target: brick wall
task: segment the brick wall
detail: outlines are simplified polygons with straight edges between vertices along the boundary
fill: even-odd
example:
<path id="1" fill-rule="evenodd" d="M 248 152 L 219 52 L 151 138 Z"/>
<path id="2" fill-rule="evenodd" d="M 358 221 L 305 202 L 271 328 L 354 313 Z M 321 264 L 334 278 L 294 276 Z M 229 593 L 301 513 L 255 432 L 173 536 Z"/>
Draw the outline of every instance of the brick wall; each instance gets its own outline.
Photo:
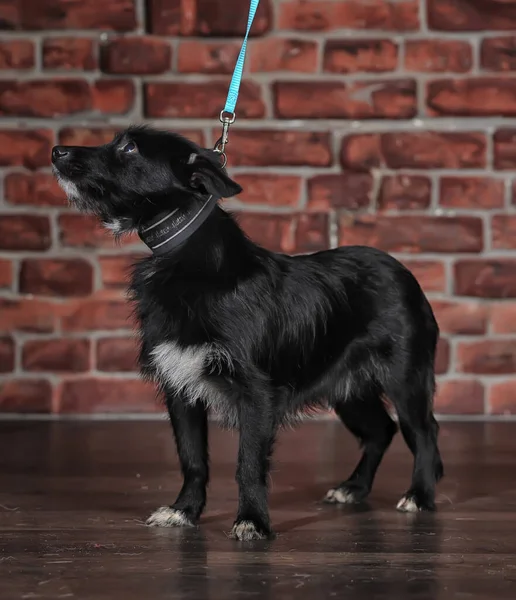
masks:
<path id="1" fill-rule="evenodd" d="M 516 166 L 516 35 L 516 0 L 419 0 L 261 1 L 229 149 L 230 166 L 246 192 L 231 204 L 242 212 L 241 223 L 258 242 L 288 252 L 306 252 L 341 244 L 368 243 L 393 253 L 412 269 L 431 298 L 442 330 L 438 364 L 440 384 L 436 407 L 439 413 L 505 415 L 516 411 L 516 189 L 512 171 Z M 146 121 L 182 131 L 203 144 L 212 144 L 219 131 L 217 123 L 247 17 L 247 0 L 59 0 L 0 0 L 0 334 L 0 409 L 10 412 L 133 412 L 157 410 L 151 390 L 137 380 L 128 307 L 124 299 L 125 269 L 131 257 L 143 250 L 133 238 L 118 248 L 93 220 L 68 208 L 49 171 L 49 154 L 52 143 L 93 144 L 110 138 L 114 130 L 132 122 Z"/>

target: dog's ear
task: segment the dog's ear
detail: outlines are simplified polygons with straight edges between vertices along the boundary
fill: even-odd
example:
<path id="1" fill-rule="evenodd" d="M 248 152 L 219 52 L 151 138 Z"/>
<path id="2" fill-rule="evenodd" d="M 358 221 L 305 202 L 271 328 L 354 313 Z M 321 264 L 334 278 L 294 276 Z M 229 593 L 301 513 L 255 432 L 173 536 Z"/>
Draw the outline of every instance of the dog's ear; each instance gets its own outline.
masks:
<path id="1" fill-rule="evenodd" d="M 226 171 L 222 166 L 220 162 L 220 155 L 211 150 L 203 150 L 199 153 L 192 153 L 189 158 L 188 163 L 191 169 L 190 186 L 195 189 L 203 189 L 208 193 L 223 198 L 231 197 L 240 193 L 243 189 L 228 176 Z"/>

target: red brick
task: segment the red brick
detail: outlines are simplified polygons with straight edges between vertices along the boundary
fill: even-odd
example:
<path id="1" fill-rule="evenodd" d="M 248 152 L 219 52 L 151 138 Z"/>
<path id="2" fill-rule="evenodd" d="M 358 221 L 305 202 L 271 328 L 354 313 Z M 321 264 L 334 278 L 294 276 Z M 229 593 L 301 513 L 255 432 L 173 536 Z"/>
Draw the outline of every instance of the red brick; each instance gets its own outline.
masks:
<path id="1" fill-rule="evenodd" d="M 34 67 L 34 46 L 32 42 L 28 40 L 23 40 L 14 39 L 10 40 L 5 40 L 0 42 L 0 70 L 5 70 L 14 69 L 19 70 L 26 69 L 30 69 Z"/>
<path id="2" fill-rule="evenodd" d="M 86 81 L 68 79 L 70 80 L 46 80 L 18 81 L 6 80 L 0 81 L 0 116 L 37 117 L 55 117 L 75 114 L 87 111 L 92 108 L 92 96 L 90 88 Z"/>
<path id="3" fill-rule="evenodd" d="M 382 154 L 381 136 L 378 134 L 360 134 L 356 135 L 351 135 L 347 136 L 343 139 L 341 151 L 341 162 L 344 168 L 362 169 L 367 170 L 383 166 L 384 162 Z"/>
<path id="4" fill-rule="evenodd" d="M 108 288 L 123 288 L 127 287 L 131 276 L 132 267 L 135 263 L 144 254 L 127 254 L 118 256 L 104 256 L 99 258 L 103 287 Z"/>
<path id="5" fill-rule="evenodd" d="M 444 338 L 440 338 L 438 341 L 437 348 L 435 363 L 435 373 L 439 375 L 447 373 L 449 369 L 450 363 L 450 345 L 448 340 Z"/>
<path id="6" fill-rule="evenodd" d="M 272 129 L 268 130 L 260 128 L 255 130 L 245 130 L 235 129 L 231 131 L 228 151 L 230 163 L 234 166 L 316 166 L 323 167 L 332 165 L 332 154 L 330 134 L 326 132 L 294 131 Z"/>
<path id="7" fill-rule="evenodd" d="M 332 174 L 318 175 L 311 178 L 308 182 L 308 208 L 325 211 L 331 209 L 335 209 L 344 208 L 348 210 L 356 210 L 370 206 L 373 183 L 373 177 L 368 173 L 349 171 L 337 174 Z"/>
<path id="8" fill-rule="evenodd" d="M 39 333 L 50 333 L 55 329 L 58 307 L 50 302 L 32 298 L 20 298 L 14 299 L 0 298 L 0 332 L 5 333 L 16 331 Z"/>
<path id="9" fill-rule="evenodd" d="M 105 379 L 83 378 L 63 382 L 60 392 L 59 412 L 84 414 L 95 413 L 136 413 L 161 412 L 163 406 L 159 403 L 155 387 L 138 379 Z"/>
<path id="10" fill-rule="evenodd" d="M 13 339 L 9 337 L 0 337 L 0 373 L 6 373 L 14 371 L 15 361 L 15 345 Z"/>
<path id="11" fill-rule="evenodd" d="M 516 260 L 500 259 L 467 260 L 458 261 L 454 266 L 455 292 L 457 295 L 481 297 L 486 298 L 505 298 L 516 297 Z"/>
<path id="12" fill-rule="evenodd" d="M 93 108 L 98 112 L 105 114 L 118 114 L 123 115 L 130 111 L 133 106 L 135 98 L 134 82 L 127 80 L 115 79 L 117 80 L 100 80 L 96 82 L 92 91 L 93 95 Z"/>
<path id="13" fill-rule="evenodd" d="M 396 169 L 405 168 L 430 169 L 443 168 L 449 169 L 472 168 L 484 167 L 486 163 L 486 140 L 483 134 L 474 132 L 454 133 L 426 131 L 422 132 L 403 132 L 380 134 L 365 134 L 351 135 L 343 139 L 341 155 L 341 161 L 344 167 L 359 169 L 367 169 L 385 166 Z"/>
<path id="14" fill-rule="evenodd" d="M 208 83 L 170 83 L 149 83 L 144 86 L 145 100 L 145 116 L 153 118 L 217 118 L 226 101 L 228 83 L 223 81 L 213 81 Z M 240 89 L 238 112 L 240 118 L 262 118 L 265 114 L 265 109 L 260 88 L 258 84 L 244 81 Z"/>
<path id="15" fill-rule="evenodd" d="M 492 238 L 492 249 L 516 249 L 516 216 L 514 215 L 502 214 L 504 215 L 494 215 L 491 220 Z"/>
<path id="16" fill-rule="evenodd" d="M 484 167 L 486 160 L 486 145 L 485 136 L 480 133 L 462 133 L 430 132 L 414 133 L 410 132 L 390 133 L 382 136 L 382 149 L 385 162 L 390 168 L 441 168 L 454 169 Z"/>
<path id="17" fill-rule="evenodd" d="M 516 116 L 516 79 L 499 78 L 499 79 L 478 77 L 474 78 L 455 80 L 439 80 L 428 83 L 427 92 L 427 103 L 430 115 L 481 116 Z"/>
<path id="18" fill-rule="evenodd" d="M 120 329 L 132 329 L 134 325 L 131 306 L 126 299 L 115 296 L 112 294 L 103 293 L 94 295 L 94 296 L 76 301 L 66 306 L 62 312 L 62 325 L 63 331 L 70 332 L 80 332 L 102 330 L 110 331 Z"/>
<path id="19" fill-rule="evenodd" d="M 252 72 L 271 72 L 275 71 L 306 72 L 304 73 L 316 72 L 318 67 L 318 44 L 312 41 L 293 39 L 268 38 L 266 39 L 253 41 L 250 46 L 250 53 L 249 70 Z"/>
<path id="20" fill-rule="evenodd" d="M 414 259 L 402 260 L 402 263 L 410 270 L 426 293 L 431 292 L 446 292 L 446 275 L 444 263 L 438 261 Z"/>
<path id="21" fill-rule="evenodd" d="M 516 304 L 513 303 L 497 302 L 492 305 L 490 310 L 491 324 L 491 329 L 494 334 L 512 334 L 516 333 Z"/>
<path id="22" fill-rule="evenodd" d="M 405 44 L 405 68 L 407 71 L 420 72 L 448 72 L 465 73 L 471 70 L 473 61 L 472 49 L 469 42 L 444 40 L 407 40 Z"/>
<path id="23" fill-rule="evenodd" d="M 457 370 L 465 373 L 486 374 L 503 374 L 516 372 L 516 340 L 482 340 L 473 342 L 460 342 L 457 348 Z"/>
<path id="24" fill-rule="evenodd" d="M 24 344 L 22 354 L 22 363 L 24 370 L 36 372 L 84 372 L 89 370 L 90 366 L 90 342 L 87 340 L 73 339 L 52 339 L 48 340 L 34 340 L 28 341 Z"/>
<path id="25" fill-rule="evenodd" d="M 8 288 L 12 287 L 13 279 L 13 274 L 12 261 L 4 259 L 0 259 L 0 288 Z"/>
<path id="26" fill-rule="evenodd" d="M 89 295 L 93 290 L 93 269 L 91 264 L 85 260 L 78 258 L 74 259 L 29 259 L 22 262 L 20 274 L 20 292 L 29 294 L 71 297 Z"/>
<path id="27" fill-rule="evenodd" d="M 419 210 L 429 208 L 431 199 L 431 182 L 429 178 L 422 176 L 399 174 L 400 175 L 384 176 L 382 179 L 380 191 L 378 199 L 378 207 L 383 210 L 410 210 L 414 209 Z"/>
<path id="28" fill-rule="evenodd" d="M 451 217 L 419 216 L 396 216 L 366 215 L 359 217 L 353 217 L 349 215 L 342 215 L 340 219 L 340 245 L 364 245 L 376 247 L 389 252 L 409 252 L 413 253 L 426 252 L 446 253 L 451 252 L 480 252 L 483 247 L 482 224 L 481 219 L 469 216 Z"/>
<path id="29" fill-rule="evenodd" d="M 180 73 L 194 73 L 221 74 L 232 75 L 240 49 L 239 43 L 220 42 L 182 41 L 179 46 L 178 55 L 178 64 L 177 68 Z"/>
<path id="30" fill-rule="evenodd" d="M 151 33 L 170 36 L 200 36 L 229 37 L 233 36 L 242 37 L 246 31 L 248 13 L 247 8 L 243 10 L 239 0 L 149 0 L 149 25 Z M 268 31 L 271 24 L 272 14 L 270 0 L 262 0 L 258 7 L 251 31 L 251 36 L 260 35 Z"/>
<path id="31" fill-rule="evenodd" d="M 67 206 L 66 196 L 58 184 L 56 178 L 51 174 L 38 172 L 33 174 L 19 173 L 11 173 L 6 176 L 5 181 L 5 198 L 9 203 L 19 205 L 44 206 Z"/>
<path id="32" fill-rule="evenodd" d="M 44 39 L 42 50 L 43 67 L 46 69 L 91 71 L 97 67 L 96 50 L 96 45 L 92 39 L 72 37 L 57 37 Z"/>
<path id="33" fill-rule="evenodd" d="M 465 335 L 479 335 L 486 332 L 489 313 L 488 308 L 485 304 L 473 301 L 453 301 L 435 300 L 431 299 L 431 304 L 442 334 Z"/>
<path id="34" fill-rule="evenodd" d="M 104 128 L 92 127 L 94 128 L 76 127 L 71 128 L 65 128 L 60 131 L 59 136 L 59 143 L 65 145 L 90 146 L 102 145 L 111 142 L 119 130 L 111 127 Z"/>
<path id="35" fill-rule="evenodd" d="M 125 37 L 109 41 L 101 47 L 101 67 L 104 72 L 112 74 L 159 74 L 170 70 L 172 54 L 171 47 L 167 41 L 150 37 Z"/>
<path id="36" fill-rule="evenodd" d="M 419 28 L 418 4 L 417 0 L 403 0 L 392 2 L 385 0 L 373 0 L 366 2 L 362 0 L 351 0 L 344 2 L 335 2 L 323 0 L 317 1 L 311 0 L 305 1 L 296 0 L 280 3 L 279 27 L 283 29 L 292 29 L 308 31 L 320 31 L 336 29 L 365 29 L 403 31 L 413 31 Z"/>
<path id="37" fill-rule="evenodd" d="M 443 0 L 427 0 L 428 20 L 431 29 L 450 31 L 476 31 L 497 30 L 516 30 L 516 6 L 512 0 L 505 1 L 487 2 L 480 0 Z"/>
<path id="38" fill-rule="evenodd" d="M 14 130 L 0 130 L 0 166 L 22 166 L 32 169 L 49 165 L 51 150 L 53 143 L 53 133 L 48 130 L 23 130 L 18 128 Z"/>
<path id="39" fill-rule="evenodd" d="M 115 248 L 117 243 L 111 233 L 103 227 L 95 216 L 78 214 L 64 214 L 59 216 L 58 222 L 59 230 L 59 238 L 61 245 L 65 247 L 84 248 Z M 140 242 L 135 234 L 122 237 L 120 241 L 123 245 L 131 245 Z"/>
<path id="40" fill-rule="evenodd" d="M 254 174 L 250 173 L 242 174 L 239 173 L 236 179 L 243 189 L 243 192 L 238 196 L 238 200 L 245 203 L 251 204 L 273 206 L 287 206 L 294 207 L 298 205 L 301 193 L 302 181 L 300 177 L 293 175 L 277 175 L 266 173 L 260 173 Z"/>
<path id="41" fill-rule="evenodd" d="M 450 381 L 440 382 L 437 387 L 437 392 L 434 403 L 434 409 L 437 414 L 472 415 L 484 414 L 484 388 L 481 382 L 474 380 L 458 380 L 456 381 Z"/>
<path id="42" fill-rule="evenodd" d="M 496 169 L 505 170 L 512 170 L 516 169 L 516 129 L 502 129 L 496 131 L 494 135 L 494 165 Z"/>
<path id="43" fill-rule="evenodd" d="M 327 215 L 321 214 L 281 215 L 274 215 L 243 213 L 238 215 L 238 220 L 244 230 L 253 241 L 271 250 L 283 252 L 288 254 L 305 253 L 329 248 L 329 227 Z"/>
<path id="44" fill-rule="evenodd" d="M 0 383 L 0 412 L 15 413 L 50 413 L 52 410 L 52 386 L 47 380 L 23 379 L 8 379 Z"/>
<path id="45" fill-rule="evenodd" d="M 512 380 L 510 380 L 499 383 L 492 384 L 489 392 L 488 401 L 489 410 L 490 414 L 505 415 L 516 413 L 516 381 Z"/>
<path id="46" fill-rule="evenodd" d="M 504 184 L 503 180 L 484 177 L 442 177 L 440 181 L 440 206 L 467 209 L 487 209 L 500 208 L 504 206 Z"/>
<path id="47" fill-rule="evenodd" d="M 107 2 L 100 0 L 83 0 L 79 2 L 67 0 L 27 0 L 19 1 L 13 0 L 9 2 L 3 2 L 0 8 L 0 21 L 5 29 L 49 30 L 58 29 L 104 29 L 122 31 L 135 29 L 136 24 L 135 4 L 133 0 L 111 0 Z"/>
<path id="48" fill-rule="evenodd" d="M 50 223 L 48 217 L 44 216 L 23 214 L 3 214 L 0 218 L 0 250 L 46 250 L 50 247 L 51 243 Z"/>
<path id="49" fill-rule="evenodd" d="M 500 72 L 516 71 L 516 36 L 507 36 L 505 37 L 489 38 L 482 40 L 481 51 L 481 66 L 485 69 Z"/>
<path id="50" fill-rule="evenodd" d="M 398 61 L 398 46 L 394 42 L 384 39 L 371 40 L 367 39 L 357 40 L 351 39 L 331 40 L 326 42 L 324 53 L 324 71 L 335 73 L 380 72 L 386 72 L 396 70 Z"/>
<path id="51" fill-rule="evenodd" d="M 137 371 L 138 344 L 136 338 L 120 338 L 107 338 L 98 340 L 97 345 L 97 370 L 107 372 L 130 372 Z"/>
<path id="52" fill-rule="evenodd" d="M 275 115 L 279 118 L 383 118 L 400 119 L 413 117 L 416 113 L 416 89 L 415 82 L 411 80 L 386 80 L 384 81 L 370 81 L 347 84 L 337 81 L 318 81 L 316 86 L 313 82 L 298 82 L 288 81 L 275 83 L 273 87 L 275 102 Z"/>

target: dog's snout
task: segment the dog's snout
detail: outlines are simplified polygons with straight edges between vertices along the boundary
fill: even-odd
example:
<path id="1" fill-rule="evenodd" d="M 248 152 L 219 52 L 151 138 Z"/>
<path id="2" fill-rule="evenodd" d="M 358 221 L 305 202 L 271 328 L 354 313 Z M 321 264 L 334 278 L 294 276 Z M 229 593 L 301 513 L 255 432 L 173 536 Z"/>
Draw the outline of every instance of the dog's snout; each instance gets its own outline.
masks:
<path id="1" fill-rule="evenodd" d="M 57 162 L 57 161 L 67 157 L 69 154 L 69 149 L 63 146 L 55 146 L 52 150 L 52 162 Z"/>

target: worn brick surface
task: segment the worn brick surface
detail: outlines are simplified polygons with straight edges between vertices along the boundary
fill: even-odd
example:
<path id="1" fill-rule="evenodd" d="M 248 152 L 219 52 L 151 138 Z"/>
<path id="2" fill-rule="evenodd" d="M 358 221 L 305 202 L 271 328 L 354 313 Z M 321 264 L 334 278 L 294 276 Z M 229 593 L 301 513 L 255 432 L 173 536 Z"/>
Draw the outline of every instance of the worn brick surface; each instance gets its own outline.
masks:
<path id="1" fill-rule="evenodd" d="M 102 46 L 101 51 L 101 67 L 104 72 L 111 74 L 143 74 L 147 75 L 163 73 L 169 70 L 171 66 L 172 53 L 170 44 L 166 41 L 150 37 L 146 38 L 141 37 L 125 38 L 116 39 Z"/>
<path id="2" fill-rule="evenodd" d="M 23 70 L 32 68 L 35 65 L 34 56 L 35 55 L 33 42 L 29 40 L 16 40 L 0 41 L 0 71 L 15 69 Z"/>
<path id="3" fill-rule="evenodd" d="M 471 46 L 468 42 L 460 41 L 438 40 L 410 40 L 405 43 L 405 62 L 404 66 L 407 71 L 436 73 L 447 72 L 465 73 L 471 70 L 473 63 L 473 51 Z"/>
<path id="4" fill-rule="evenodd" d="M 42 50 L 42 60 L 44 69 L 65 71 L 74 70 L 89 71 L 95 69 L 97 65 L 96 46 L 96 42 L 89 38 L 63 37 L 52 37 L 44 40 Z"/>
<path id="5" fill-rule="evenodd" d="M 93 292 L 93 269 L 91 263 L 83 259 L 28 259 L 23 261 L 20 271 L 19 289 L 21 293 L 25 293 L 46 296 L 61 296 L 65 297 L 76 296 L 85 296 Z"/>
<path id="6" fill-rule="evenodd" d="M 331 40 L 326 43 L 324 51 L 324 70 L 333 73 L 378 72 L 386 72 L 395 70 L 398 63 L 399 48 L 395 43 L 387 39 L 374 40 L 365 39 L 361 40 Z"/>
<path id="7" fill-rule="evenodd" d="M 50 340 L 29 340 L 24 344 L 22 354 L 22 366 L 26 371 L 45 372 L 84 372 L 90 369 L 90 344 L 89 340 L 76 339 L 54 339 Z"/>
<path id="8" fill-rule="evenodd" d="M 12 372 L 14 370 L 15 362 L 15 343 L 12 337 L 4 336 L 0 336 L 0 374 Z"/>
<path id="9" fill-rule="evenodd" d="M 386 210 L 397 210 L 426 209 L 430 206 L 431 198 L 431 182 L 429 178 L 422 176 L 416 176 L 404 174 L 393 176 L 385 176 L 382 180 L 378 200 L 378 208 Z"/>
<path id="10" fill-rule="evenodd" d="M 436 412 L 455 415 L 516 414 L 516 351 L 516 157 L 516 0 L 261 0 L 251 33 L 242 87 L 227 148 L 229 172 L 245 188 L 240 197 L 225 201 L 250 237 L 270 249 L 291 253 L 313 252 L 342 244 L 368 244 L 394 254 L 415 276 L 430 299 L 441 330 L 436 366 L 438 377 Z M 116 240 L 91 216 L 80 214 L 68 204 L 51 171 L 50 153 L 53 145 L 103 145 L 127 125 L 147 121 L 179 132 L 202 146 L 212 146 L 220 134 L 219 118 L 247 22 L 248 6 L 234 0 L 0 0 L 0 401 L 0 411 L 81 413 L 162 410 L 151 386 L 139 382 L 135 361 L 137 349 L 132 311 L 125 292 L 132 262 L 149 253 L 135 234 Z"/>
<path id="11" fill-rule="evenodd" d="M 51 173 L 39 172 L 32 174 L 15 172 L 7 175 L 4 181 L 4 195 L 7 202 L 16 205 L 48 206 L 65 207 L 67 203 L 66 196 L 58 184 L 56 179 Z"/>
<path id="12" fill-rule="evenodd" d="M 118 337 L 114 338 L 104 338 L 97 341 L 97 370 L 105 372 L 136 372 L 138 369 L 137 364 L 138 346 L 135 337 Z"/>
<path id="13" fill-rule="evenodd" d="M 357 218 L 343 215 L 340 220 L 340 233 L 339 240 L 342 245 L 363 245 L 374 246 L 390 252 L 407 252 L 411 253 L 432 252 L 445 253 L 480 252 L 483 246 L 482 223 L 477 217 L 449 217 L 373 216 L 369 215 Z"/>

